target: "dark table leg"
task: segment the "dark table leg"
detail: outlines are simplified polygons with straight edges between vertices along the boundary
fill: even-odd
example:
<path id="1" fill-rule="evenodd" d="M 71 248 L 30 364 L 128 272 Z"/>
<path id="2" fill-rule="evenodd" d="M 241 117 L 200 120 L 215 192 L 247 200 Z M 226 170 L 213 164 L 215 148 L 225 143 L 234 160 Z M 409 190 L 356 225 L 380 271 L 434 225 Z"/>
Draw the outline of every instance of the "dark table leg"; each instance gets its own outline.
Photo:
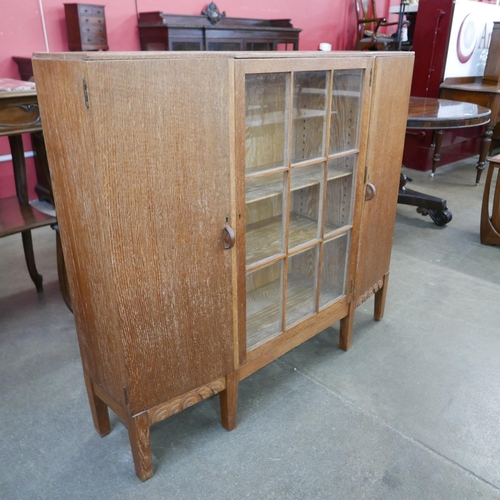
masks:
<path id="1" fill-rule="evenodd" d="M 434 152 L 432 170 L 431 176 L 433 177 L 435 173 L 437 166 L 437 165 L 440 160 L 440 152 L 442 144 L 444 132 L 444 130 L 437 130 L 434 135 Z"/>
<path id="2" fill-rule="evenodd" d="M 28 204 L 28 194 L 26 172 L 26 165 L 24 155 L 24 151 L 21 135 L 13 135 L 8 137 L 11 150 L 17 197 L 20 204 Z M 38 273 L 35 262 L 31 230 L 22 231 L 22 239 L 26 262 L 30 276 L 35 285 L 38 293 L 43 292 L 43 277 Z"/>
<path id="3" fill-rule="evenodd" d="M 491 144 L 494 126 L 487 126 L 481 140 L 479 158 L 478 163 L 476 167 L 477 171 L 476 180 L 476 185 L 478 185 L 483 171 L 485 168 L 486 157 L 487 157 Z"/>
<path id="4" fill-rule="evenodd" d="M 406 184 L 409 179 L 406 175 L 401 174 L 400 179 L 400 185 L 398 199 L 398 203 L 417 207 L 417 212 L 424 216 L 429 215 L 436 225 L 443 226 L 452 220 L 452 214 L 448 209 L 446 200 L 414 191 L 406 188 Z"/>

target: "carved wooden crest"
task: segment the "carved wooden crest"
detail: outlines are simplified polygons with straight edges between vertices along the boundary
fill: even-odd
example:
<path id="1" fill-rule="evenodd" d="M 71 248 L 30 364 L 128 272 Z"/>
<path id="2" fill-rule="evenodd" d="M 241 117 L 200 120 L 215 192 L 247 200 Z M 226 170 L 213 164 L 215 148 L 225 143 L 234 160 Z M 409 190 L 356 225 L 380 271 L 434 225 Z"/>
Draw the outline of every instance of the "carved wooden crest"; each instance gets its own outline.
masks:
<path id="1" fill-rule="evenodd" d="M 206 16 L 207 18 L 211 23 L 211 24 L 215 24 L 219 21 L 226 16 L 226 15 L 225 11 L 221 13 L 220 12 L 218 8 L 214 2 L 211 2 L 208 6 L 206 10 L 202 10 L 201 14 Z"/>

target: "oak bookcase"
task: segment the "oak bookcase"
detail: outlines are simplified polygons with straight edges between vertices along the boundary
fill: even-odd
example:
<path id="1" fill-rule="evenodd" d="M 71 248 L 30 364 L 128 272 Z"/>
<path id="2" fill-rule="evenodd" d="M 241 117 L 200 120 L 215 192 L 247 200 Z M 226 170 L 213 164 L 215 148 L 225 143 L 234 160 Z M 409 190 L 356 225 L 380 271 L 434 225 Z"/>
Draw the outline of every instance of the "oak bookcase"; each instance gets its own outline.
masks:
<path id="1" fill-rule="evenodd" d="M 237 388 L 241 380 L 334 323 L 340 321 L 340 348 L 349 349 L 355 308 L 375 293 L 375 319 L 383 318 L 413 60 L 412 53 L 328 53 L 189 53 L 145 52 L 139 53 L 38 54 L 34 59 L 35 76 L 87 390 L 95 426 L 102 436 L 110 431 L 108 406 L 127 424 L 137 476 L 144 481 L 153 474 L 149 430 L 150 426 L 213 394 L 220 394 L 222 423 L 228 430 L 236 426 Z"/>

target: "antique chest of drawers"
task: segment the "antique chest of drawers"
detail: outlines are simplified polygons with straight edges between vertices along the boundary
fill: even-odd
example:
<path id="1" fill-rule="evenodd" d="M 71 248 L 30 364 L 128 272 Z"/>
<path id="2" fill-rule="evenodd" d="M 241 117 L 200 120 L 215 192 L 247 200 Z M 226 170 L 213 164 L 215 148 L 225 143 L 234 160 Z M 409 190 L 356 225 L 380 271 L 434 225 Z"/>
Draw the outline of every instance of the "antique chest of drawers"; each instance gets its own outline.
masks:
<path id="1" fill-rule="evenodd" d="M 70 4 L 64 4 L 68 37 L 69 50 L 74 51 L 88 51 L 109 50 L 107 39 L 104 6 L 76 3 Z"/>

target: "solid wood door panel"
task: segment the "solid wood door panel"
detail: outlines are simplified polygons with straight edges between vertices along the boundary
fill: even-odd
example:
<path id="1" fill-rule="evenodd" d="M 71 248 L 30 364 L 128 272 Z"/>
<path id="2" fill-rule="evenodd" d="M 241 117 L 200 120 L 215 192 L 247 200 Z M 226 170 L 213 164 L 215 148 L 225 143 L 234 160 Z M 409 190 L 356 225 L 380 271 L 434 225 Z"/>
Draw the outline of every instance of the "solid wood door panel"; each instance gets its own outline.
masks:
<path id="1" fill-rule="evenodd" d="M 96 265 L 111 277 L 113 304 L 103 298 L 95 307 L 115 318 L 113 328 L 121 333 L 129 410 L 134 414 L 234 371 L 232 293 L 232 250 L 224 250 L 223 227 L 231 223 L 228 87 L 228 64 L 226 60 L 204 60 L 195 64 L 186 60 L 154 61 L 143 60 L 95 61 L 84 63 L 88 100 L 88 111 L 83 101 L 82 72 L 78 86 L 82 94 L 81 107 L 89 116 L 88 123 L 75 125 L 86 139 L 89 126 L 93 133 L 85 142 L 90 158 L 75 161 L 76 180 L 71 189 L 78 192 L 75 199 L 82 202 L 81 211 L 63 194 L 67 206 L 71 205 L 72 216 L 82 228 L 84 221 L 100 221 L 99 235 L 90 226 L 85 234 L 73 230 L 71 245 L 80 246 L 85 240 L 89 247 L 81 263 L 92 276 Z M 201 73 L 207 81 L 206 85 L 193 85 Z M 94 244 L 94 239 L 106 241 L 107 249 Z M 95 288 L 92 283 L 86 292 L 91 298 Z M 96 200 L 88 203 L 83 199 L 85 194 Z M 83 269 L 79 280 L 87 281 Z M 47 125 L 52 128 L 55 117 Z"/>
<path id="2" fill-rule="evenodd" d="M 377 57 L 373 75 L 371 110 L 366 162 L 367 170 L 366 183 L 372 183 L 377 189 L 376 195 L 372 200 L 364 202 L 356 283 L 355 300 L 363 299 L 363 295 L 380 282 L 389 269 L 398 192 L 409 99 L 410 78 L 400 78 L 400 75 L 411 74 L 413 59 L 408 57 L 392 58 Z"/>
<path id="3" fill-rule="evenodd" d="M 228 116 L 228 66 L 225 60 L 201 60 L 196 65 L 184 60 L 154 61 L 134 61 L 93 62 L 88 65 L 88 87 L 90 111 L 93 115 L 95 156 L 102 162 L 100 166 L 109 197 L 105 211 L 114 243 L 110 250 L 127 374 L 127 386 L 130 408 L 133 413 L 179 395 L 233 371 L 233 331 L 231 273 L 231 251 L 224 250 L 222 232 L 230 213 L 230 176 Z M 132 137 L 123 136 L 123 124 L 135 123 Z M 208 80 L 206 85 L 192 85 L 201 73 Z"/>
<path id="4" fill-rule="evenodd" d="M 92 126 L 89 113 L 85 105 L 83 88 L 84 62 L 74 61 L 70 65 L 60 60 L 39 62 L 34 58 L 33 65 L 38 83 L 37 94 L 44 126 L 44 133 L 60 232 L 83 366 L 85 373 L 105 389 L 114 400 L 124 405 L 124 369 L 119 320 L 112 270 L 106 258 L 110 251 L 110 236 L 108 220 L 100 215 L 106 213 L 104 196 L 90 196 L 106 192 L 99 163 L 95 162 L 92 146 L 93 140 Z M 112 198 L 111 192 L 106 198 Z"/>

